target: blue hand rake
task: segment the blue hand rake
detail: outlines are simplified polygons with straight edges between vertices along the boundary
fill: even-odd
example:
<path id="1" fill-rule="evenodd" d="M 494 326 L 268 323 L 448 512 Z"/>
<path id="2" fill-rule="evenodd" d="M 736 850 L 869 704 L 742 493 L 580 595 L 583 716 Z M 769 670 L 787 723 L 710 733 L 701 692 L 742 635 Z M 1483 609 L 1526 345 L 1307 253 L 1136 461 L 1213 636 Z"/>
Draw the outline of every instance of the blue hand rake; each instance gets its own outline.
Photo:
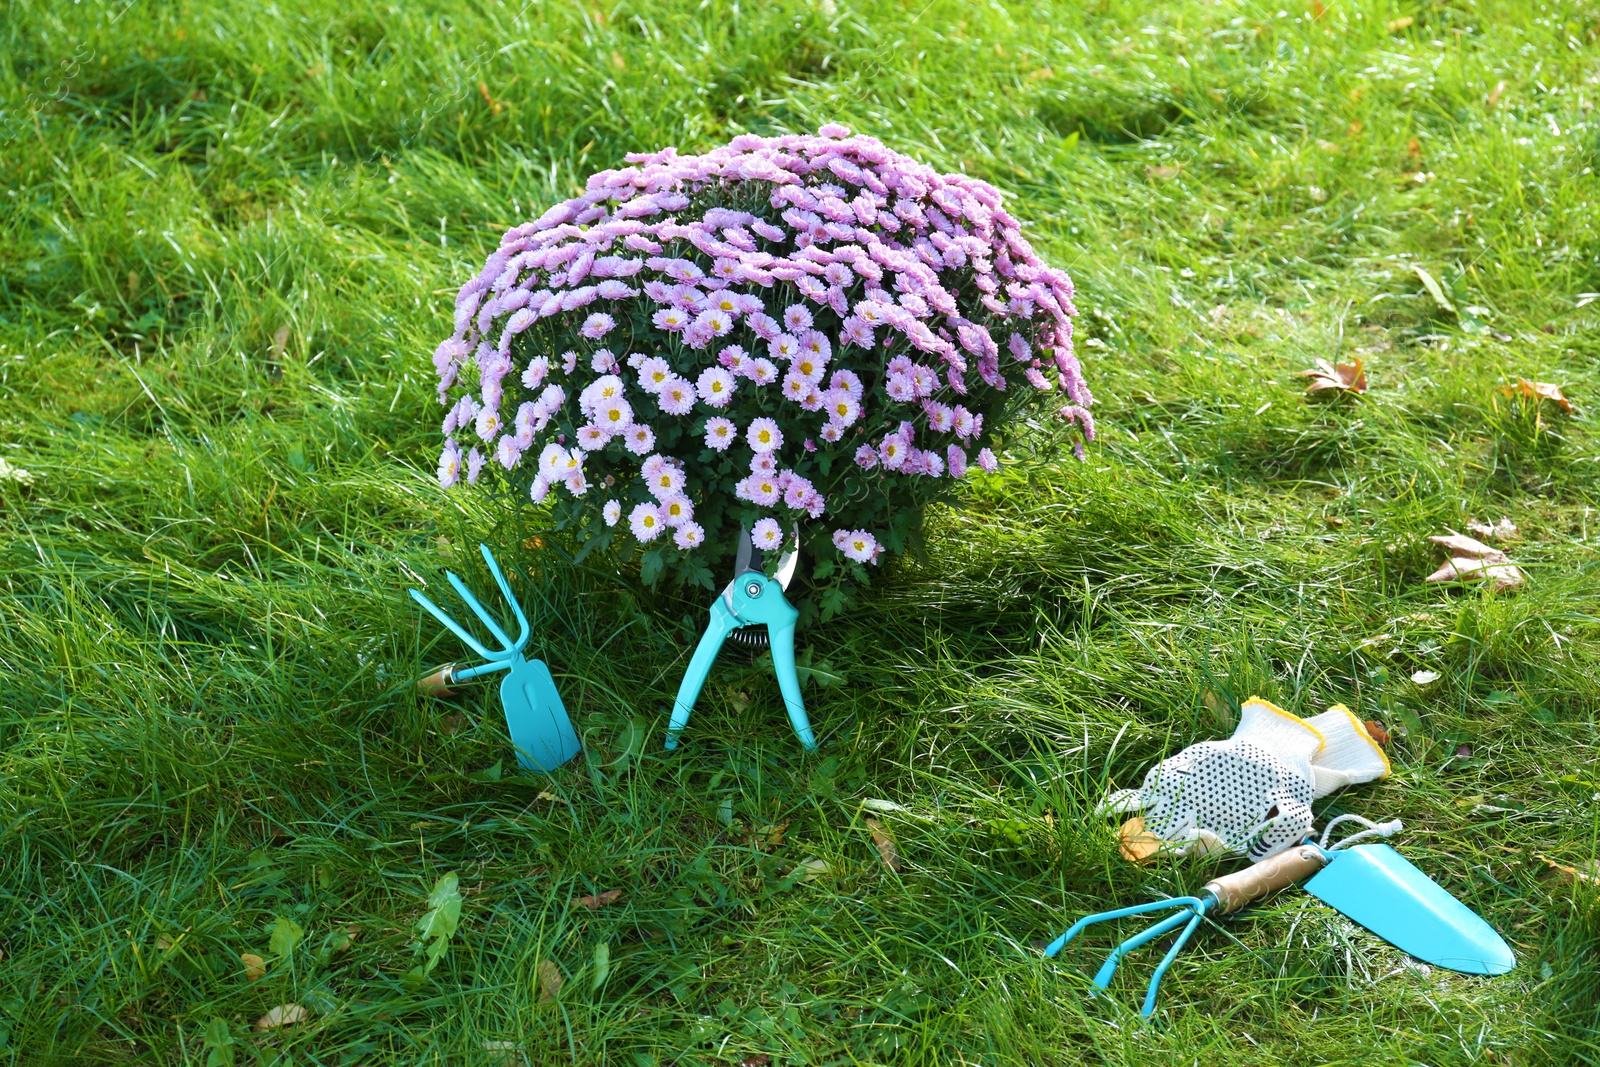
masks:
<path id="1" fill-rule="evenodd" d="M 490 651 L 418 590 L 409 589 L 411 597 L 488 663 L 461 671 L 452 664 L 437 675 L 442 687 L 499 671 L 509 671 L 501 683 L 500 698 L 519 764 L 530 771 L 549 772 L 564 764 L 582 749 L 549 669 L 540 659 L 528 660 L 521 654 L 530 639 L 530 626 L 490 550 L 480 543 L 481 554 L 518 623 L 520 633 L 514 642 L 453 572 L 446 572 L 448 581 L 501 646 L 499 651 Z"/>
<path id="2" fill-rule="evenodd" d="M 1044 950 L 1051 958 L 1089 924 L 1174 908 L 1176 913 L 1122 942 L 1113 950 L 1092 981 L 1095 994 L 1106 990 L 1120 960 L 1130 951 L 1181 926 L 1182 931 L 1154 971 L 1141 1011 L 1143 1017 L 1152 1015 L 1161 979 L 1204 917 L 1231 914 L 1255 900 L 1306 879 L 1306 891 L 1406 953 L 1432 964 L 1468 974 L 1504 975 L 1515 966 L 1515 956 L 1502 938 L 1480 917 L 1386 844 L 1349 845 L 1366 833 L 1354 835 L 1330 849 L 1308 841 L 1240 871 L 1214 878 L 1203 886 L 1199 895 L 1154 902 L 1086 916 Z M 1375 831 L 1398 831 L 1398 821 Z"/>

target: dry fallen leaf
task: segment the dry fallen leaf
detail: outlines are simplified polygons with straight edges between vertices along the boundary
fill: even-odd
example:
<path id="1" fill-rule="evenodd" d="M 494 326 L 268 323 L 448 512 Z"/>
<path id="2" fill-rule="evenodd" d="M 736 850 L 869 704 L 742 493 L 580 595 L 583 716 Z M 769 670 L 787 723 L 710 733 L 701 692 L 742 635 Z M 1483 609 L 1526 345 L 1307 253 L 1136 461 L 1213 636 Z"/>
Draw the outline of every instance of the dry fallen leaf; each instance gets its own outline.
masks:
<path id="1" fill-rule="evenodd" d="M 763 846 L 769 850 L 774 850 L 782 846 L 784 842 L 784 836 L 789 823 L 785 821 L 768 827 L 763 833 Z"/>
<path id="2" fill-rule="evenodd" d="M 1384 724 L 1376 720 L 1365 720 L 1363 723 L 1370 737 L 1381 747 L 1386 748 L 1390 740 L 1390 735 Z"/>
<path id="3" fill-rule="evenodd" d="M 592 910 L 596 910 L 619 899 L 623 893 L 619 888 L 587 896 L 580 896 L 572 898 L 572 903 Z"/>
<path id="4" fill-rule="evenodd" d="M 800 863 L 791 873 L 801 873 L 801 881 L 811 881 L 831 873 L 831 867 L 826 861 L 818 858 L 811 858 Z"/>
<path id="5" fill-rule="evenodd" d="M 544 960 L 539 963 L 536 968 L 540 986 L 539 1003 L 547 1003 L 553 1001 L 561 989 L 564 979 L 559 966 L 552 961 Z"/>
<path id="6" fill-rule="evenodd" d="M 263 958 L 253 953 L 242 953 L 239 958 L 245 966 L 245 973 L 248 980 L 254 983 L 266 975 L 266 965 Z"/>
<path id="7" fill-rule="evenodd" d="M 1496 592 L 1509 592 L 1518 588 L 1526 581 L 1523 572 L 1511 562 L 1504 552 L 1464 535 L 1452 533 L 1448 535 L 1431 535 L 1430 540 L 1448 549 L 1452 558 L 1425 579 L 1429 582 L 1461 582 L 1487 580 Z"/>
<path id="8" fill-rule="evenodd" d="M 1506 82 L 1501 79 L 1490 92 L 1487 97 L 1487 105 L 1490 110 L 1494 109 L 1498 104 L 1506 88 Z"/>
<path id="9" fill-rule="evenodd" d="M 888 869 L 898 873 L 901 869 L 901 861 L 895 843 L 885 830 L 882 823 L 878 819 L 869 817 L 864 821 L 883 862 Z"/>
<path id="10" fill-rule="evenodd" d="M 1570 885 L 1579 883 L 1600 884 L 1600 861 L 1591 861 L 1580 868 L 1562 864 L 1540 853 L 1537 858 L 1545 863 L 1551 872 L 1562 883 Z"/>
<path id="11" fill-rule="evenodd" d="M 1122 825 L 1119 831 L 1119 851 L 1126 860 L 1138 864 L 1147 863 L 1166 843 L 1155 835 L 1146 831 L 1143 816 L 1134 816 Z"/>
<path id="12" fill-rule="evenodd" d="M 301 1005 L 290 1003 L 274 1007 L 254 1023 L 255 1031 L 265 1031 L 304 1022 L 310 1018 L 310 1012 Z"/>
<path id="13" fill-rule="evenodd" d="M 1504 540 L 1515 539 L 1519 534 L 1519 528 L 1508 518 L 1504 517 L 1497 523 L 1492 525 L 1469 519 L 1466 527 L 1469 533 L 1486 540 Z"/>
<path id="14" fill-rule="evenodd" d="M 1393 34 L 1403 31 L 1414 24 L 1414 16 L 1406 15 L 1394 19 L 1385 24 L 1386 33 Z"/>
<path id="15" fill-rule="evenodd" d="M 1573 405 L 1563 394 L 1559 386 L 1549 383 L 1532 381 L 1519 377 L 1516 385 L 1501 385 L 1496 390 L 1506 396 L 1518 394 L 1531 399 L 1549 400 L 1555 403 L 1566 413 L 1573 412 Z"/>
<path id="16" fill-rule="evenodd" d="M 767 1054 L 754 1054 L 740 1060 L 738 1067 L 768 1067 L 771 1063 L 771 1056 Z"/>
<path id="17" fill-rule="evenodd" d="M 1174 178 L 1180 173 L 1180 167 L 1176 165 L 1147 165 L 1145 169 L 1147 177 L 1164 181 Z"/>
<path id="18" fill-rule="evenodd" d="M 1353 363 L 1332 364 L 1323 359 L 1317 359 L 1315 368 L 1298 373 L 1312 380 L 1306 391 L 1308 396 L 1327 391 L 1331 395 L 1347 392 L 1360 394 L 1368 390 L 1361 359 L 1357 358 Z"/>
<path id="19" fill-rule="evenodd" d="M 290 334 L 290 328 L 288 324 L 283 324 L 274 333 L 270 347 L 270 358 L 275 362 L 281 362 L 285 353 Z"/>

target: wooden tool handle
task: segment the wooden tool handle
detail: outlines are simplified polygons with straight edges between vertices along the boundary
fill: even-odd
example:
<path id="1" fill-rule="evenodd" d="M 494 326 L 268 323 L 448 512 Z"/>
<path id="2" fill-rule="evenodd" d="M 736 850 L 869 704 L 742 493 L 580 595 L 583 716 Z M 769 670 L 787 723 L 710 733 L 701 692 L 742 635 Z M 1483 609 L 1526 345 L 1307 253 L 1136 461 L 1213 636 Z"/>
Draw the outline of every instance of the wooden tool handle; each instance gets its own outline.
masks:
<path id="1" fill-rule="evenodd" d="M 423 678 L 416 683 L 418 690 L 424 695 L 436 697 L 448 697 L 454 695 L 454 671 L 457 664 L 451 663 L 445 665 Z"/>
<path id="2" fill-rule="evenodd" d="M 1229 914 L 1264 896 L 1297 883 L 1320 871 L 1327 861 L 1327 854 L 1316 846 L 1303 844 L 1282 852 L 1243 870 L 1214 879 L 1205 885 L 1202 890 L 1216 899 L 1217 905 L 1213 915 Z"/>

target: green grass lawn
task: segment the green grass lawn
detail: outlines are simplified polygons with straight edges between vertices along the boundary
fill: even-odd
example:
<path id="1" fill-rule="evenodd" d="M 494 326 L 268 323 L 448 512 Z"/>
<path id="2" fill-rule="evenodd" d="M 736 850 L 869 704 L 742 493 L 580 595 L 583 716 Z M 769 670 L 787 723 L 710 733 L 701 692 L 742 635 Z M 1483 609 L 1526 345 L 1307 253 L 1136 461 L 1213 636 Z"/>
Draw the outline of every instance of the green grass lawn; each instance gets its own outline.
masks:
<path id="1" fill-rule="evenodd" d="M 620 1064 L 1429 1064 L 1600 1063 L 1600 655 L 1600 12 L 1577 0 L 1097 1 L 822 0 L 502 4 L 12 0 L 0 15 L 0 1063 Z M 500 237 L 633 149 L 708 149 L 739 132 L 809 131 L 830 120 L 998 185 L 1044 255 L 1078 282 L 1080 344 L 1102 431 L 1082 465 L 1034 440 L 932 523 L 928 558 L 894 565 L 848 614 L 800 635 L 819 753 L 802 754 L 763 662 L 725 657 L 678 752 L 659 750 L 667 706 L 704 620 L 705 599 L 654 595 L 592 563 L 570 567 L 537 522 L 435 486 L 439 418 L 427 355 L 450 328 L 451 297 Z M 1138 1025 L 1137 1000 L 1158 950 L 1132 956 L 1110 999 L 1085 996 L 1110 930 L 1050 961 L 1038 949 L 1083 913 L 1190 891 L 1230 863 L 1125 864 L 1094 802 L 1188 743 L 1227 735 L 1237 702 L 1255 693 L 1307 715 L 1338 701 L 1396 728 L 1393 778 L 1337 796 L 1324 808 L 1406 821 L 1401 850 L 1506 934 L 1520 966 L 1494 981 L 1422 968 L 1296 890 L 1201 931 L 1167 977 L 1156 1025 Z M 417 695 L 412 680 L 463 651 L 404 595 L 453 567 L 485 589 L 478 539 L 507 562 L 587 749 L 551 778 L 517 776 L 492 689 L 444 704 Z M 1504 516 L 1522 530 L 1509 549 L 1528 579 L 1516 596 L 1422 583 L 1444 557 L 1426 536 Z M 408 979 L 430 891 L 453 872 L 464 900 L 454 938 L 429 976 Z M 1297 370 L 1360 356 L 1372 388 L 1364 397 L 1308 404 Z M 1575 413 L 1496 393 L 1519 377 L 1562 385 Z M 904 869 L 881 864 L 866 817 L 894 836 Z M 308 1018 L 262 1034 L 251 1023 L 288 1003 Z M 572 899 L 613 890 L 621 897 L 592 911 Z"/>

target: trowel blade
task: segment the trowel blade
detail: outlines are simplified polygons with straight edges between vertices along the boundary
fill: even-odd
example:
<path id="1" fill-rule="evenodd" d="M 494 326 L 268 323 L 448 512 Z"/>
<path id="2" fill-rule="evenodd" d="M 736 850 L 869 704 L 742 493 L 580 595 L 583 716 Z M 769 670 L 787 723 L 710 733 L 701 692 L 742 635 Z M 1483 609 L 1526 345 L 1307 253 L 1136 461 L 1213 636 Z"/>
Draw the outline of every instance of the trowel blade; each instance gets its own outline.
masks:
<path id="1" fill-rule="evenodd" d="M 1366 844 L 1336 851 L 1327 866 L 1304 884 L 1305 890 L 1411 956 L 1434 965 L 1470 974 L 1493 975 L 1508 973 L 1515 965 L 1514 954 L 1499 934 L 1482 919 L 1387 844 Z"/>

